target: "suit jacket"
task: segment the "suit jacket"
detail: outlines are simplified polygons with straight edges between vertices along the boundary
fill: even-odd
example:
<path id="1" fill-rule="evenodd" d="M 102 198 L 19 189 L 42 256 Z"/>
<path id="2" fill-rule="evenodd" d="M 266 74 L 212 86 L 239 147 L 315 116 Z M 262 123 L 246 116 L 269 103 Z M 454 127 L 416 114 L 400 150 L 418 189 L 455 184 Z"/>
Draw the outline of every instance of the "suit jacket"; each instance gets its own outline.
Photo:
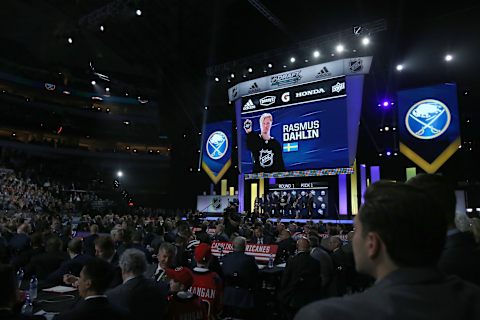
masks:
<path id="1" fill-rule="evenodd" d="M 81 300 L 72 310 L 62 313 L 58 315 L 53 319 L 57 320 L 86 320 L 84 319 L 93 320 L 125 320 L 129 319 L 127 311 L 111 304 L 105 297 L 99 297 L 86 300 Z"/>
<path id="2" fill-rule="evenodd" d="M 106 292 L 108 299 L 111 303 L 120 307 L 127 308 L 131 315 L 136 319 L 163 319 L 166 312 L 166 299 L 167 293 L 155 284 L 151 279 L 147 279 L 142 275 L 129 280 L 121 285 Z"/>
<path id="3" fill-rule="evenodd" d="M 289 259 L 288 258 L 294 255 L 296 250 L 296 243 L 291 237 L 286 239 L 279 241 L 278 244 L 278 248 L 276 256 L 276 260 L 278 263 L 285 262 Z"/>
<path id="4" fill-rule="evenodd" d="M 27 234 L 21 233 L 15 233 L 9 242 L 9 246 L 11 249 L 13 254 L 18 254 L 23 251 L 29 248 L 30 246 L 30 238 Z"/>
<path id="5" fill-rule="evenodd" d="M 439 320 L 464 319 L 468 320 L 480 318 L 480 288 L 475 286 L 456 277 L 446 277 L 434 269 L 412 269 L 404 268 L 393 272 L 362 293 L 318 301 L 303 308 L 297 313 L 295 320 L 347 319 L 391 320 L 410 319 L 427 320 L 434 319 Z"/>
<path id="6" fill-rule="evenodd" d="M 223 257 L 222 271 L 223 271 L 225 282 L 224 296 L 223 301 L 224 305 L 238 307 L 244 309 L 250 309 L 254 307 L 254 291 L 257 283 L 258 273 L 258 267 L 253 256 L 249 256 L 242 252 L 232 252 Z"/>
<path id="7" fill-rule="evenodd" d="M 480 249 L 476 244 L 473 235 L 469 232 L 459 232 L 447 237 L 445 246 L 438 265 L 440 270 L 447 274 L 456 275 L 465 280 L 476 284 L 480 286 Z"/>
<path id="8" fill-rule="evenodd" d="M 299 252 L 287 262 L 285 270 L 281 280 L 281 286 L 279 292 L 279 300 L 292 308 L 297 309 L 304 305 L 321 297 L 322 293 L 321 264 L 318 261 L 311 257 L 308 252 Z"/>
<path id="9" fill-rule="evenodd" d="M 62 283 L 63 275 L 69 273 L 78 277 L 81 270 L 88 260 L 92 259 L 92 257 L 87 255 L 80 254 L 71 259 L 63 262 L 59 268 L 47 276 L 47 281 L 55 283 Z"/>
<path id="10" fill-rule="evenodd" d="M 46 252 L 33 256 L 32 258 L 25 268 L 26 275 L 36 274 L 39 280 L 43 280 L 47 278 L 49 274 L 53 273 L 56 270 L 60 267 L 63 262 L 67 260 L 68 256 L 62 252 Z"/>
<path id="11" fill-rule="evenodd" d="M 263 243 L 261 244 L 273 244 L 274 242 L 273 238 L 269 236 L 264 234 L 263 237 Z M 256 236 L 253 236 L 251 242 L 253 244 L 257 244 L 258 242 L 258 240 Z"/>
<path id="12" fill-rule="evenodd" d="M 316 260 L 320 262 L 321 267 L 322 285 L 325 288 L 329 287 L 333 280 L 334 276 L 334 272 L 333 263 L 332 259 L 328 253 L 320 247 L 316 247 L 311 249 L 310 255 Z M 332 293 L 330 290 L 326 290 L 329 291 Z"/>
<path id="13" fill-rule="evenodd" d="M 96 250 L 95 249 L 95 241 L 99 236 L 96 234 L 91 234 L 83 239 L 83 243 L 84 253 L 93 257 L 95 257 Z"/>
<path id="14" fill-rule="evenodd" d="M 10 263 L 11 264 L 17 269 L 25 267 L 30 261 L 33 256 L 40 254 L 44 252 L 44 248 L 42 247 L 39 247 L 35 248 L 29 248 L 25 250 L 24 250 L 16 256 L 14 257 Z"/>

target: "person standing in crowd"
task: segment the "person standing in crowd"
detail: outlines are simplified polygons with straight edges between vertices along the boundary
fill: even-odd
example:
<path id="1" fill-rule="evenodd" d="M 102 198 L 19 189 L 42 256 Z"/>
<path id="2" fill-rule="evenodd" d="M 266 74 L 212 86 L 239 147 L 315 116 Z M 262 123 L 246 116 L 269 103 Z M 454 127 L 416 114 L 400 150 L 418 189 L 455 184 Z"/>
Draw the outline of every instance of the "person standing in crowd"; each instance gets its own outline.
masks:
<path id="1" fill-rule="evenodd" d="M 93 223 L 90 227 L 90 235 L 86 237 L 83 239 L 84 247 L 84 253 L 91 256 L 95 256 L 95 240 L 99 237 L 98 232 L 98 225 L 94 224 Z"/>
<path id="2" fill-rule="evenodd" d="M 455 219 L 456 199 L 454 186 L 443 176 L 431 174 L 419 174 L 408 181 L 407 183 L 421 188 L 430 195 L 432 199 L 439 203 L 443 216 L 446 220 L 448 229 L 446 239 L 446 244 L 439 261 L 439 269 L 447 274 L 456 275 L 465 280 L 476 284 L 480 286 L 480 248 L 476 242 L 472 232 L 462 232 L 455 226 Z"/>
<path id="3" fill-rule="evenodd" d="M 217 318 L 222 310 L 223 286 L 223 282 L 217 273 L 209 270 L 208 267 L 211 256 L 211 249 L 209 245 L 201 242 L 195 249 L 194 255 L 197 266 L 193 270 L 193 282 L 190 291 L 198 296 L 209 305 L 208 310 L 209 317 Z"/>
<path id="4" fill-rule="evenodd" d="M 437 270 L 436 266 L 443 249 L 447 227 L 445 219 L 438 217 L 439 207 L 420 189 L 407 184 L 381 181 L 370 186 L 364 196 L 364 202 L 355 220 L 355 232 L 353 240 L 353 249 L 357 271 L 370 275 L 376 279 L 375 285 L 364 292 L 338 298 L 333 298 L 315 302 L 303 308 L 297 314 L 294 320 L 323 319 L 399 319 L 480 319 L 480 304 L 474 302 L 480 301 L 480 288 L 455 277 L 447 277 Z M 405 237 L 405 230 L 409 231 Z"/>
<path id="5" fill-rule="evenodd" d="M 192 272 L 187 268 L 183 267 L 179 267 L 174 269 L 166 269 L 166 272 L 170 281 L 170 294 L 168 298 L 168 313 L 166 319 L 169 320 L 183 320 L 187 319 L 192 320 L 208 320 L 208 315 L 206 306 L 199 297 L 199 296 L 188 291 L 193 282 L 193 277 Z"/>
<path id="6" fill-rule="evenodd" d="M 287 261 L 289 257 L 294 255 L 296 250 L 296 242 L 293 240 L 289 231 L 285 229 L 284 229 L 280 232 L 278 240 L 279 239 L 277 252 L 276 257 L 275 259 L 277 263 L 282 263 Z"/>
<path id="7" fill-rule="evenodd" d="M 255 303 L 254 302 L 254 296 L 258 278 L 258 268 L 254 257 L 245 254 L 246 244 L 246 239 L 243 237 L 236 237 L 233 241 L 233 251 L 223 257 L 223 261 L 222 268 L 225 280 L 225 285 L 223 302 L 226 315 L 239 316 L 239 317 L 250 318 L 254 312 Z"/>
<path id="8" fill-rule="evenodd" d="M 245 120 L 244 125 L 244 129 L 247 134 L 247 148 L 252 152 L 253 168 L 253 172 L 278 172 L 285 171 L 284 160 L 283 161 L 282 149 L 280 142 L 270 135 L 273 122 L 273 116 L 269 113 L 265 113 L 260 116 L 259 120 L 261 129 L 260 133 L 254 133 L 252 127 L 252 121 L 249 119 Z"/>
<path id="9" fill-rule="evenodd" d="M 257 244 L 269 244 L 273 243 L 273 239 L 268 235 L 265 234 L 264 231 L 263 227 L 259 225 L 255 228 L 254 235 L 252 239 L 252 243 Z"/>
<path id="10" fill-rule="evenodd" d="M 333 262 L 331 257 L 329 253 L 320 246 L 320 239 L 316 236 L 310 236 L 309 239 L 311 247 L 310 254 L 314 259 L 320 262 L 321 268 L 322 286 L 322 290 L 323 294 L 327 297 L 336 296 L 337 294 L 336 288 L 334 280 L 335 273 L 334 272 Z"/>
<path id="11" fill-rule="evenodd" d="M 173 244 L 167 242 L 163 242 L 160 246 L 157 255 L 158 264 L 153 272 L 150 272 L 152 278 L 156 283 L 165 288 L 168 288 L 169 282 L 166 272 L 166 270 L 170 268 L 174 268 L 174 260 L 176 248 Z"/>
<path id="12" fill-rule="evenodd" d="M 215 233 L 212 238 L 213 242 L 214 241 L 228 242 L 229 240 L 228 236 L 225 232 L 225 227 L 224 225 L 219 223 L 220 224 L 217 224 L 215 229 Z"/>
<path id="13" fill-rule="evenodd" d="M 322 293 L 321 291 L 322 285 L 321 270 L 321 266 L 318 261 L 311 257 L 310 252 L 310 246 L 309 239 L 302 238 L 297 241 L 297 254 L 287 261 L 286 267 L 282 276 L 280 288 L 278 296 L 284 310 L 287 315 L 293 315 L 300 308 L 308 303 L 320 298 Z"/>
<path id="14" fill-rule="evenodd" d="M 120 258 L 119 265 L 122 271 L 123 284 L 120 285 L 106 292 L 106 294 L 110 302 L 118 306 L 127 308 L 132 315 L 139 319 L 160 319 L 166 314 L 166 296 L 167 292 L 158 287 L 153 281 L 144 277 L 147 264 L 145 255 L 142 251 L 135 249 L 126 249 Z"/>
<path id="15" fill-rule="evenodd" d="M 82 320 L 86 319 L 93 320 L 116 320 L 129 319 L 127 311 L 110 303 L 107 298 L 105 292 L 111 282 L 113 277 L 110 264 L 103 260 L 96 258 L 92 258 L 83 266 L 78 282 L 78 290 L 79 294 L 84 300 L 80 301 L 72 310 L 62 313 L 54 318 L 57 320 Z"/>

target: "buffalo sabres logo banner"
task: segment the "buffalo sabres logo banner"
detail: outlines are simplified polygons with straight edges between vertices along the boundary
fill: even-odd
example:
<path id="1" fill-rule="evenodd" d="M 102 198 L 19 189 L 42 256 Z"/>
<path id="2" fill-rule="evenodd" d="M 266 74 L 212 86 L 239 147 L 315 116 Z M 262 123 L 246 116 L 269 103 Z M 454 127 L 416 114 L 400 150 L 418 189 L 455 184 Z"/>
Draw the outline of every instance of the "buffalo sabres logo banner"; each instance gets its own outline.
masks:
<path id="1" fill-rule="evenodd" d="M 206 125 L 203 143 L 202 166 L 203 169 L 216 185 L 231 165 L 231 133 L 232 121 L 224 121 L 212 123 Z"/>
<path id="2" fill-rule="evenodd" d="M 399 91 L 398 93 L 400 145 L 400 152 L 428 173 L 435 173 L 458 149 L 461 144 L 459 125 L 457 94 L 456 84 L 443 84 L 433 86 L 421 88 Z"/>

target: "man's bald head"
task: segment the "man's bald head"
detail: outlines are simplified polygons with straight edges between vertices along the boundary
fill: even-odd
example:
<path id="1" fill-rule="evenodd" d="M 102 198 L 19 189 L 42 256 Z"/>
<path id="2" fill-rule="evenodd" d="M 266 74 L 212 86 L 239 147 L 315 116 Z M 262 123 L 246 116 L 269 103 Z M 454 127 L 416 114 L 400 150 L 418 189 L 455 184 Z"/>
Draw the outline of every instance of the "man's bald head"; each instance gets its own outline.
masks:
<path id="1" fill-rule="evenodd" d="M 309 252 L 310 250 L 310 245 L 309 240 L 305 238 L 302 238 L 297 241 L 297 250 L 300 251 Z"/>

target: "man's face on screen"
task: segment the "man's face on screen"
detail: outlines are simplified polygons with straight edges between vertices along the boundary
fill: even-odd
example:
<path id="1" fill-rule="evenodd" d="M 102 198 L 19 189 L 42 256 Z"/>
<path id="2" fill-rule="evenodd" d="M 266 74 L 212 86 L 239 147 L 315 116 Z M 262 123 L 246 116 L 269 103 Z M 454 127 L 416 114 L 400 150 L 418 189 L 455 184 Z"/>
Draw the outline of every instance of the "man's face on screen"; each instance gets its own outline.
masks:
<path id="1" fill-rule="evenodd" d="M 265 117 L 262 122 L 262 133 L 269 133 L 272 126 L 272 118 L 270 117 Z"/>

